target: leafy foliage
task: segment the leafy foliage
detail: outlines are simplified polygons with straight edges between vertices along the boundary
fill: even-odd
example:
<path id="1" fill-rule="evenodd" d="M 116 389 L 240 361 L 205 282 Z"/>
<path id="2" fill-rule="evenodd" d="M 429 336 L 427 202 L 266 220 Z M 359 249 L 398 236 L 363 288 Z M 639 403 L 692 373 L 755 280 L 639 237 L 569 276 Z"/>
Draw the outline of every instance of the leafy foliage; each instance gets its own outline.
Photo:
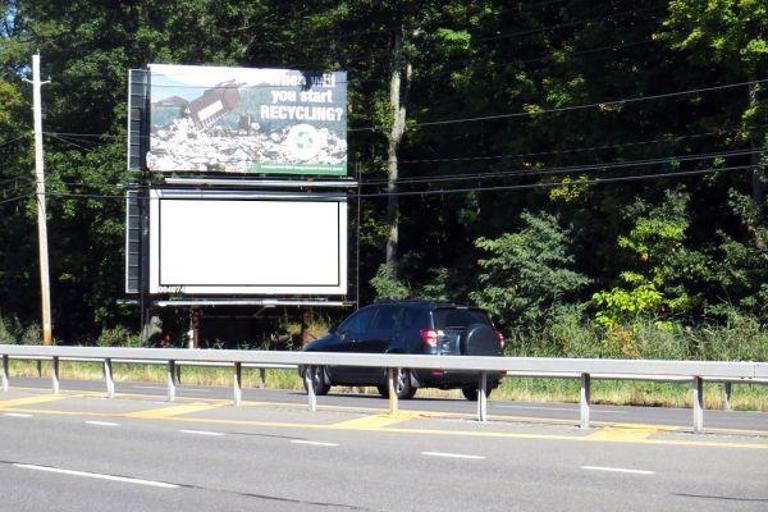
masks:
<path id="1" fill-rule="evenodd" d="M 524 211 L 521 215 L 522 225 L 520 231 L 504 234 L 497 239 L 478 238 L 474 244 L 489 256 L 478 261 L 481 271 L 478 276 L 479 290 L 470 294 L 471 299 L 509 325 L 537 327 L 576 296 L 589 282 L 588 278 L 573 270 L 574 257 L 568 250 L 569 233 L 562 229 L 553 215 L 544 213 L 537 215 Z"/>
<path id="2" fill-rule="evenodd" d="M 669 192 L 663 203 L 636 220 L 628 235 L 619 237 L 618 246 L 633 253 L 634 269 L 621 272 L 618 278 L 623 285 L 593 294 L 593 300 L 599 308 L 596 317 L 598 323 L 607 327 L 613 327 L 623 322 L 630 322 L 642 316 L 652 315 L 662 318 L 690 311 L 697 299 L 690 294 L 685 285 L 687 281 L 707 271 L 707 262 L 704 257 L 685 248 L 686 232 L 689 226 L 688 214 L 686 210 L 688 199 L 685 195 Z"/>

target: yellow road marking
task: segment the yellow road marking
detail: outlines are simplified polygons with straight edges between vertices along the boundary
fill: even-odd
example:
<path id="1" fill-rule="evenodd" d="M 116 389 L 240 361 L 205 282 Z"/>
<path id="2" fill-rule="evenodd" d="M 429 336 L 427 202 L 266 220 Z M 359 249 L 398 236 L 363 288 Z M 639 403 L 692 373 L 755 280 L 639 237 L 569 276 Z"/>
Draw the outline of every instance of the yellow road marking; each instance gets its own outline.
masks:
<path id="1" fill-rule="evenodd" d="M 647 439 L 659 432 L 663 431 L 678 430 L 675 428 L 656 425 L 620 424 L 611 424 L 587 436 L 591 439 L 596 440 L 634 440 Z"/>
<path id="2" fill-rule="evenodd" d="M 477 431 L 405 428 L 394 428 L 380 429 L 376 432 L 409 434 L 418 435 L 455 436 L 534 440 L 608 443 L 619 443 L 682 446 L 763 449 L 768 450 L 768 443 L 747 443 L 668 439 L 639 439 L 635 440 L 615 439 L 592 439 L 587 436 L 572 435 L 531 434 L 519 433 Z M 303 424 L 241 420 L 232 420 L 201 418 L 189 418 L 181 417 L 168 420 L 192 423 L 206 423 L 223 425 L 230 424 L 235 425 L 283 428 L 339 430 L 334 424 Z"/>
<path id="3" fill-rule="evenodd" d="M 0 409 L 8 409 L 26 405 L 43 403 L 61 400 L 73 397 L 78 395 L 51 394 L 49 395 L 44 395 L 29 397 L 7 400 L 0 401 Z"/>
<path id="4" fill-rule="evenodd" d="M 197 412 L 209 410 L 216 408 L 223 407 L 223 403 L 214 404 L 208 403 L 193 403 L 191 404 L 158 408 L 124 414 L 121 416 L 132 418 L 155 419 L 167 418 Z"/>
<path id="5" fill-rule="evenodd" d="M 377 414 L 340 422 L 329 425 L 330 428 L 361 430 L 374 430 L 379 429 L 407 421 L 419 416 L 420 414 L 402 411 L 395 415 L 385 414 Z"/>
<path id="6" fill-rule="evenodd" d="M 729 442 L 675 439 L 631 439 L 627 438 L 605 439 L 596 439 L 589 436 L 574 435 L 535 434 L 500 432 L 453 430 L 423 429 L 394 427 L 394 428 L 365 429 L 380 432 L 400 434 L 464 437 L 474 437 L 553 441 L 639 444 L 663 446 L 677 446 L 723 448 L 735 448 L 768 450 L 768 443 Z M 39 409 L 13 409 L 24 412 L 41 414 L 64 415 L 105 416 L 201 424 L 206 424 L 261 427 L 294 429 L 327 430 L 351 430 L 348 428 L 338 427 L 338 423 L 334 424 L 309 424 L 282 422 L 275 422 L 252 420 L 237 420 L 210 418 L 199 418 L 179 416 L 134 416 L 135 413 L 117 414 L 62 411 Z"/>
<path id="7" fill-rule="evenodd" d="M 19 406 L 76 397 L 91 396 L 104 397 L 100 392 L 81 391 L 76 394 L 45 395 L 13 400 L 0 401 L 0 409 L 13 410 L 19 412 L 58 415 L 143 418 L 150 419 L 164 419 L 194 422 L 208 422 L 218 424 L 246 425 L 281 428 L 340 429 L 336 426 L 347 422 L 332 424 L 303 424 L 280 422 L 270 422 L 197 418 L 178 418 L 175 414 L 185 414 L 199 410 L 207 410 L 229 405 L 232 401 L 209 398 L 199 398 L 193 405 L 197 409 L 162 415 L 144 415 L 156 411 L 168 411 L 178 407 L 169 407 L 131 413 L 107 413 L 27 409 Z M 412 429 L 390 428 L 385 431 L 407 433 L 432 433 L 439 432 L 445 435 L 460 435 L 523 438 L 604 442 L 623 442 L 645 444 L 660 444 L 733 447 L 768 449 L 768 444 L 756 443 L 730 443 L 676 440 L 649 439 L 640 435 L 597 436 L 602 430 L 587 436 L 563 436 L 463 431 L 441 431 Z M 608 422 L 593 421 L 592 425 L 602 425 L 608 427 L 623 426 L 622 434 L 631 428 L 659 431 L 686 431 L 687 427 L 675 425 L 621 424 Z M 488 419 L 526 422 L 574 425 L 575 421 L 550 418 L 520 416 L 494 415 Z M 400 410 L 399 415 L 407 414 L 409 419 L 416 417 L 448 417 L 474 419 L 475 414 L 412 410 Z M 711 427 L 706 431 L 727 434 L 742 434 L 760 436 L 766 436 L 768 431 Z M 322 410 L 381 412 L 381 408 L 330 405 L 317 407 Z M 306 404 L 294 403 L 244 401 L 243 405 L 258 407 L 277 406 L 289 406 L 306 409 Z M 156 395 L 122 393 L 118 396 L 157 399 Z M 375 430 L 378 426 L 359 426 L 356 428 Z M 16 388 L 39 392 L 40 388 Z M 178 397 L 180 401 L 193 398 Z M 398 418 L 396 423 L 406 420 Z M 386 419 L 392 416 L 382 414 Z M 26 400 L 23 404 L 17 400 Z"/>

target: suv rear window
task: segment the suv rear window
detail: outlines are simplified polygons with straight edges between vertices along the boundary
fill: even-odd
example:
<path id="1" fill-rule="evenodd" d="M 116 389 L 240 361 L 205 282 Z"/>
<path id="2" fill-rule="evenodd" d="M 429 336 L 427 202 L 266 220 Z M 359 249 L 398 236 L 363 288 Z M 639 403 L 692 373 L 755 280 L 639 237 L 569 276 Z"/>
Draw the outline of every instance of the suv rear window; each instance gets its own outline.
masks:
<path id="1" fill-rule="evenodd" d="M 407 329 L 426 329 L 430 328 L 429 310 L 412 307 L 406 307 L 403 313 L 402 320 L 403 327 Z"/>
<path id="2" fill-rule="evenodd" d="M 484 311 L 477 309 L 438 309 L 434 311 L 434 320 L 436 329 L 445 329 L 455 327 L 465 328 L 472 324 L 481 324 L 492 325 L 488 316 Z"/>
<path id="3" fill-rule="evenodd" d="M 388 306 L 380 306 L 371 326 L 370 325 L 370 330 L 375 331 L 386 331 L 394 329 L 400 309 L 398 306 Z"/>

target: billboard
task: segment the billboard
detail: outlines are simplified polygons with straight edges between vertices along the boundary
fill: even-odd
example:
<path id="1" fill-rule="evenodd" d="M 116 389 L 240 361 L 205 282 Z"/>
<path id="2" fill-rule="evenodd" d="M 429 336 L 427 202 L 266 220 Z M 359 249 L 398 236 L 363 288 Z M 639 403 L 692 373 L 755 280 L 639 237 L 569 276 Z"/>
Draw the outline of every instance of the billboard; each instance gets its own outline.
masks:
<path id="1" fill-rule="evenodd" d="M 347 175 L 346 108 L 346 72 L 311 72 L 283 69 L 240 68 L 151 64 L 149 68 L 149 147 L 146 156 L 146 167 L 151 171 L 165 172 L 188 171 L 238 173 L 274 173 L 341 176 Z"/>
<path id="2" fill-rule="evenodd" d="M 200 295 L 347 295 L 347 201 L 345 195 L 337 193 L 314 194 L 247 191 L 152 189 L 150 193 L 149 208 L 149 293 Z"/>

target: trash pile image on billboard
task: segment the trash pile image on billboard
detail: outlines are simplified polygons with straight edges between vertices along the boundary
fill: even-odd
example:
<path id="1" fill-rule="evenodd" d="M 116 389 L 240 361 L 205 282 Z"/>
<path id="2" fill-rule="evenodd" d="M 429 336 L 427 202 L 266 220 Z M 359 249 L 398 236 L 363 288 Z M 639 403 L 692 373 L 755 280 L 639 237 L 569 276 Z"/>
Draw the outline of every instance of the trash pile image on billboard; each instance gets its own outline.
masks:
<path id="1" fill-rule="evenodd" d="M 257 69 L 164 65 L 150 65 L 151 110 L 150 117 L 150 150 L 147 156 L 147 166 L 151 172 L 192 171 L 209 172 L 310 174 L 343 176 L 347 174 L 346 113 L 346 72 L 315 73 L 278 69 Z"/>

